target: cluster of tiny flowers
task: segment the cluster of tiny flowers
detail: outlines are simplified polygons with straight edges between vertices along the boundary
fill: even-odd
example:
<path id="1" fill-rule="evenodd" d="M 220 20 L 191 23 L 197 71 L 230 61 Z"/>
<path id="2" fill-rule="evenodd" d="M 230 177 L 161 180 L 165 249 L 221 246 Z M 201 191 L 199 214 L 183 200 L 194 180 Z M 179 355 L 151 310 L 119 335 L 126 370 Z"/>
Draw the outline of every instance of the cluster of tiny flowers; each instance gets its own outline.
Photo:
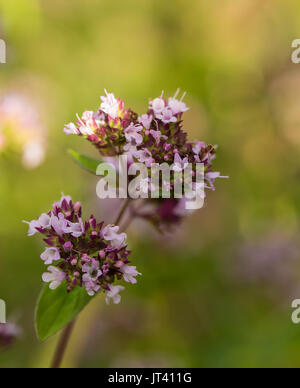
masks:
<path id="1" fill-rule="evenodd" d="M 162 92 L 161 96 L 150 101 L 147 113 L 140 116 L 131 110 L 124 108 L 124 102 L 110 93 L 106 92 L 106 96 L 101 98 L 101 104 L 98 112 L 86 111 L 76 123 L 70 123 L 63 129 L 66 134 L 73 134 L 85 137 L 96 146 L 102 157 L 111 156 L 127 155 L 129 165 L 135 162 L 143 163 L 148 169 L 148 178 L 142 179 L 139 187 L 141 192 L 150 193 L 157 190 L 170 192 L 170 198 L 174 198 L 174 191 L 176 180 L 174 173 L 170 181 L 164 182 L 161 178 L 157 189 L 151 179 L 151 167 L 154 163 L 159 165 L 166 163 L 171 166 L 174 172 L 184 172 L 188 165 L 193 165 L 192 175 L 195 176 L 197 162 L 204 165 L 204 178 L 203 197 L 205 196 L 204 189 L 210 189 L 215 190 L 214 181 L 221 177 L 221 173 L 213 171 L 212 163 L 216 156 L 216 147 L 200 141 L 188 142 L 186 133 L 183 128 L 183 114 L 189 109 L 183 101 L 185 94 L 178 100 L 179 89 L 173 97 L 166 99 Z M 185 199 L 181 200 L 163 200 L 162 206 L 169 208 L 171 204 L 180 217 L 185 214 L 181 212 Z M 159 210 L 156 214 L 159 219 Z M 191 187 L 193 191 L 197 187 Z"/>
<path id="2" fill-rule="evenodd" d="M 50 212 L 46 214 L 42 214 L 39 219 L 28 222 L 29 226 L 28 236 L 32 236 L 37 233 L 41 233 L 47 246 L 41 257 L 45 265 L 49 266 L 47 271 L 42 276 L 43 281 L 50 284 L 50 289 L 54 290 L 65 281 L 67 292 L 71 292 L 75 287 L 85 287 L 87 294 L 93 296 L 101 290 L 106 293 L 106 302 L 113 301 L 116 305 L 121 301 L 120 291 L 124 290 L 123 286 L 114 284 L 117 279 L 133 284 L 137 283 L 136 276 L 140 275 L 135 266 L 130 266 L 129 256 L 130 252 L 127 248 L 125 233 L 119 233 L 119 226 L 99 224 L 92 215 L 87 222 L 83 222 L 81 215 L 82 211 L 80 202 L 73 204 L 72 198 L 64 195 L 59 202 L 54 203 Z"/>
<path id="3" fill-rule="evenodd" d="M 43 161 L 45 156 L 46 142 L 46 133 L 45 129 L 41 124 L 38 113 L 31 103 L 24 97 L 18 94 L 8 94 L 0 99 L 0 154 L 7 154 L 14 153 L 22 155 L 22 162 L 25 167 L 30 169 L 38 167 Z"/>
<path id="4" fill-rule="evenodd" d="M 122 145 L 126 144 L 125 137 L 125 130 L 130 126 L 131 122 L 135 122 L 137 120 L 137 116 L 130 110 L 124 109 L 124 102 L 114 97 L 114 95 L 106 92 L 106 97 L 101 97 L 102 104 L 101 102 L 100 108 L 97 112 L 89 111 L 84 112 L 81 118 L 77 114 L 77 122 L 66 125 L 63 131 L 68 135 L 78 135 L 86 138 L 98 148 L 102 155 L 113 156 L 122 154 L 123 150 Z"/>

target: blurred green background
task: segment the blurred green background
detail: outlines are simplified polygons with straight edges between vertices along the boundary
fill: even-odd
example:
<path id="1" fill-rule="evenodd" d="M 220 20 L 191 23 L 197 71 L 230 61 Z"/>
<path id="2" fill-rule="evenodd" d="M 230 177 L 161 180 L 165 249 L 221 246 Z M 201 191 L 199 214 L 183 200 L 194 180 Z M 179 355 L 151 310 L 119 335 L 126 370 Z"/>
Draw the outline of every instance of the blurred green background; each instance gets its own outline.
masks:
<path id="1" fill-rule="evenodd" d="M 63 126 L 84 110 L 98 108 L 104 87 L 123 98 L 128 106 L 143 114 L 149 98 L 159 96 L 162 89 L 173 95 L 178 86 L 187 91 L 186 103 L 192 108 L 186 115 L 185 125 L 191 140 L 196 138 L 219 146 L 215 168 L 231 179 L 217 182 L 217 191 L 209 194 L 204 208 L 185 221 L 180 229 L 166 237 L 159 236 L 146 227 L 133 225 L 129 231 L 129 240 L 133 249 L 132 257 L 143 275 L 136 286 L 127 286 L 120 306 L 105 306 L 101 295 L 81 315 L 63 366 L 102 367 L 160 366 L 165 367 L 300 367 L 300 327 L 291 323 L 291 301 L 300 297 L 299 232 L 300 67 L 291 62 L 292 41 L 300 37 L 299 0 L 172 0 L 88 0 L 82 1 L 0 0 L 0 36 L 7 43 L 7 64 L 0 66 L 0 95 L 11 91 L 22 92 L 37 101 L 42 119 L 49 132 L 46 162 L 36 170 L 24 170 L 22 166 L 0 158 L 0 297 L 6 300 L 9 314 L 23 329 L 23 336 L 8 350 L 0 350 L 0 367 L 48 367 L 57 338 L 42 344 L 35 337 L 33 319 L 35 304 L 41 285 L 42 263 L 39 257 L 43 247 L 39 238 L 26 238 L 27 228 L 21 221 L 36 218 L 64 193 L 84 202 L 85 216 L 91 211 L 101 216 L 101 204 L 95 198 L 96 179 L 79 169 L 66 154 L 68 147 L 84 153 L 92 153 L 91 147 L 80 139 L 63 135 Z"/>

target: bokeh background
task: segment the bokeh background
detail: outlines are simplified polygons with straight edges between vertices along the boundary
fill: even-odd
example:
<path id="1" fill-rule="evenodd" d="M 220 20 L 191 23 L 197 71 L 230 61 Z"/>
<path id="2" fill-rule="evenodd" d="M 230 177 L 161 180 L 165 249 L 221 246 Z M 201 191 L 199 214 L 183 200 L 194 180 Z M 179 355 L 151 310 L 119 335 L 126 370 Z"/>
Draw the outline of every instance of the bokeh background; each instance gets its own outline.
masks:
<path id="1" fill-rule="evenodd" d="M 41 344 L 35 337 L 33 318 L 36 300 L 40 290 L 43 265 L 39 257 L 43 246 L 38 238 L 26 237 L 27 227 L 20 221 L 35 219 L 64 193 L 84 202 L 86 216 L 91 211 L 101 216 L 102 208 L 95 194 L 96 179 L 73 164 L 66 151 L 71 148 L 84 153 L 92 153 L 91 147 L 79 138 L 64 136 L 63 125 L 73 120 L 76 113 L 99 107 L 99 98 L 105 87 L 125 100 L 127 105 L 140 113 L 144 113 L 149 97 L 159 96 L 162 89 L 172 95 L 179 86 L 188 93 L 186 102 L 192 109 L 186 114 L 185 125 L 191 139 L 197 138 L 219 146 L 215 168 L 231 178 L 217 182 L 217 191 L 209 194 L 204 208 L 185 221 L 178 231 L 164 237 L 141 225 L 133 224 L 129 231 L 129 239 L 134 251 L 134 259 L 143 275 L 137 286 L 127 287 L 120 306 L 106 306 L 101 295 L 81 314 L 63 366 L 102 367 L 160 366 L 165 367 L 300 367 L 300 327 L 291 322 L 291 301 L 300 297 L 299 228 L 300 66 L 291 63 L 292 41 L 300 37 L 299 0 L 212 0 L 208 1 L 190 0 L 88 0 L 82 1 L 0 0 L 0 37 L 7 43 L 7 64 L 0 66 L 0 95 L 12 92 L 21 93 L 35 102 L 44 126 L 48 129 L 46 160 L 38 169 L 26 170 L 17 160 L 0 157 L 0 298 L 7 300 L 8 316 L 22 327 L 23 335 L 10 349 L 0 350 L 0 367 L 48 367 L 58 337 Z"/>

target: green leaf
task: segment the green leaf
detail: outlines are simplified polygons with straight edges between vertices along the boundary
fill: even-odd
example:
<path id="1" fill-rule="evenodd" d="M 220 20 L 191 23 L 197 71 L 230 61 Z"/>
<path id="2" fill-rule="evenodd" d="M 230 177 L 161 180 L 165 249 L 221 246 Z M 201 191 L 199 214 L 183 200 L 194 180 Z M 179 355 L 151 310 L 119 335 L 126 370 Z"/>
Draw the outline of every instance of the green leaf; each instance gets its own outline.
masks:
<path id="1" fill-rule="evenodd" d="M 50 290 L 48 285 L 44 287 L 39 298 L 36 311 L 36 328 L 37 334 L 40 340 L 43 341 L 55 334 L 69 324 L 84 308 L 93 298 L 88 295 L 84 287 L 77 287 L 69 293 L 67 293 L 65 281 L 55 290 Z"/>
<path id="2" fill-rule="evenodd" d="M 99 164 L 103 163 L 102 161 L 80 154 L 73 150 L 69 150 L 68 152 L 75 161 L 78 164 L 86 170 L 96 175 L 97 168 L 99 165 Z"/>

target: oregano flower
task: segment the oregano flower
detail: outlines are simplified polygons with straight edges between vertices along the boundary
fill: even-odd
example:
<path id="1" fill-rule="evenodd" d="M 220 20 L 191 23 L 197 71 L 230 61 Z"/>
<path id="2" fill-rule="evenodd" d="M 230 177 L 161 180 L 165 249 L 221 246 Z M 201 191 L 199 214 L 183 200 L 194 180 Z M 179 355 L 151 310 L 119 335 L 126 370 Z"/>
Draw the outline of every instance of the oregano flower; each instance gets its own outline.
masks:
<path id="1" fill-rule="evenodd" d="M 183 115 L 190 109 L 184 102 L 185 93 L 179 100 L 179 89 L 174 96 L 166 99 L 163 92 L 160 97 L 150 100 L 147 113 L 139 115 L 130 109 L 125 109 L 125 102 L 106 91 L 106 96 L 100 98 L 102 102 L 97 112 L 86 111 L 77 122 L 68 124 L 64 130 L 66 134 L 75 134 L 86 138 L 96 146 L 103 160 L 108 157 L 116 157 L 122 155 L 127 155 L 129 165 L 136 162 L 145 164 L 148 170 L 148 178 L 144 178 L 141 183 L 143 193 L 150 193 L 154 191 L 151 176 L 151 168 L 153 164 L 167 164 L 173 167 L 174 174 L 184 171 L 189 164 L 193 165 L 192 174 L 196 175 L 196 164 L 202 164 L 204 168 L 204 185 L 201 189 L 205 198 L 205 190 L 215 190 L 215 180 L 222 177 L 220 172 L 213 171 L 213 162 L 216 156 L 217 147 L 198 140 L 192 142 L 188 141 L 184 128 Z M 171 175 L 171 182 L 165 182 L 160 179 L 159 193 L 166 189 L 170 194 L 170 199 L 150 199 L 148 204 L 152 204 L 152 212 L 148 210 L 134 214 L 149 220 L 156 226 L 160 227 L 165 223 L 170 224 L 177 223 L 190 212 L 183 211 L 183 205 L 187 198 L 175 199 L 175 177 Z M 129 175 L 128 180 L 135 179 Z"/>
<path id="2" fill-rule="evenodd" d="M 56 290 L 64 281 L 66 285 L 66 292 L 70 293 L 75 287 L 84 287 L 88 295 L 93 296 L 102 290 L 106 295 L 106 301 L 112 299 L 114 303 L 119 303 L 120 299 L 119 292 L 123 290 L 124 286 L 116 286 L 115 282 L 122 279 L 126 282 L 135 284 L 137 275 L 142 275 L 137 271 L 135 266 L 130 266 L 129 256 L 131 252 L 127 249 L 126 234 L 119 231 L 119 227 L 111 224 L 105 226 L 103 222 L 98 223 L 92 214 L 86 223 L 82 219 L 82 207 L 80 201 L 74 204 L 70 196 L 63 196 L 59 202 L 55 202 L 49 212 L 42 214 L 39 218 L 28 223 L 29 227 L 28 235 L 32 236 L 37 233 L 41 234 L 47 246 L 41 256 L 44 264 L 49 266 L 42 276 L 43 281 L 49 284 L 50 290 Z"/>

